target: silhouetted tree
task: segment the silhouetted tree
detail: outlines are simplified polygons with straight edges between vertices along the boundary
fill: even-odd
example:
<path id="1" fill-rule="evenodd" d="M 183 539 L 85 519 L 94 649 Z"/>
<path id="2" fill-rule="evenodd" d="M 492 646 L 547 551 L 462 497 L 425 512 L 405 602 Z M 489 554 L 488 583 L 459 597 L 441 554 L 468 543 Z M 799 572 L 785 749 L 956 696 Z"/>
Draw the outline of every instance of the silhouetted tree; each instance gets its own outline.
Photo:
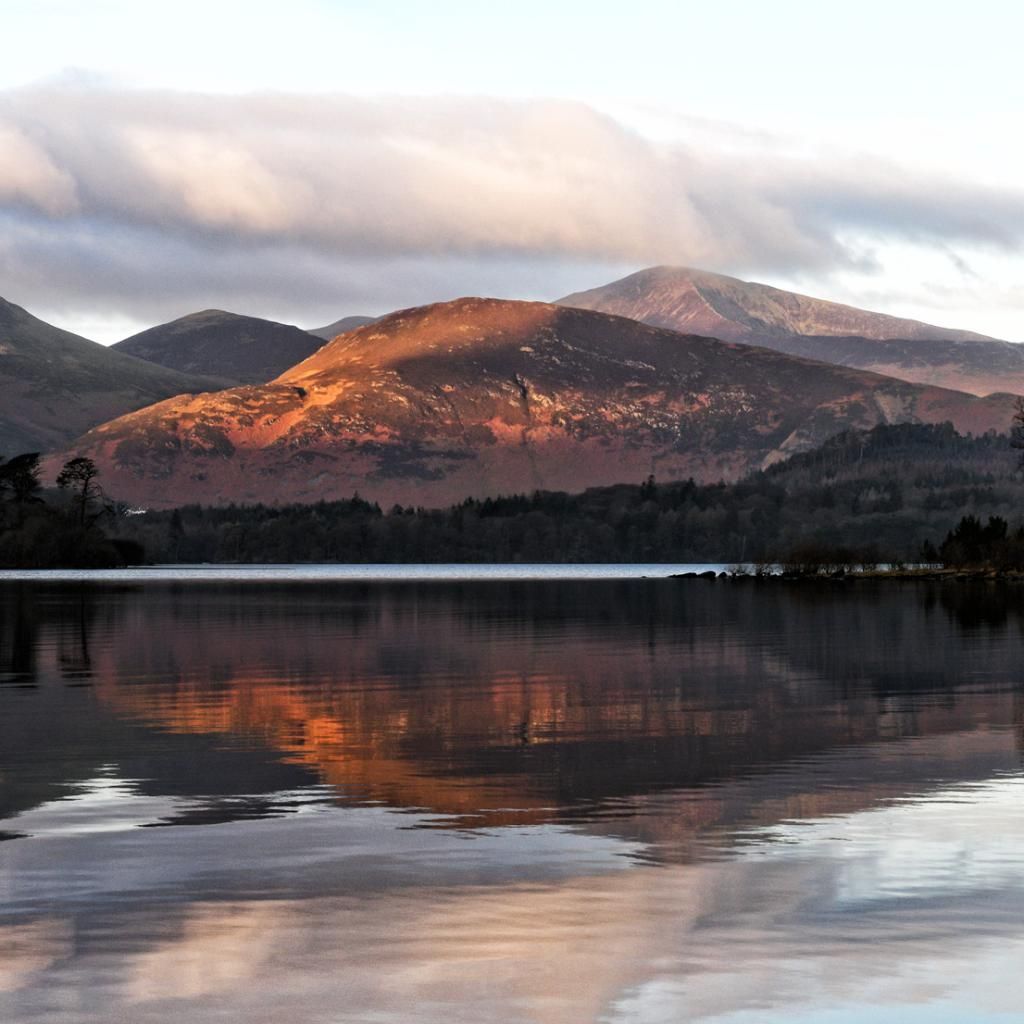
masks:
<path id="1" fill-rule="evenodd" d="M 62 489 L 72 491 L 70 507 L 55 507 L 43 499 L 39 479 L 39 454 L 28 453 L 6 461 L 0 460 L 0 568 L 43 568 L 62 567 L 99 568 L 122 564 L 138 564 L 146 557 L 141 543 L 133 538 L 109 538 L 98 525 L 99 515 L 106 512 L 105 503 L 94 513 L 103 496 L 96 482 L 97 469 L 90 459 L 72 459 L 62 470 L 58 480 Z"/>
<path id="2" fill-rule="evenodd" d="M 180 512 L 177 508 L 173 510 L 168 526 L 168 534 L 173 561 L 177 561 L 180 556 L 181 543 L 185 536 L 185 532 Z"/>
<path id="3" fill-rule="evenodd" d="M 990 516 L 986 525 L 975 515 L 967 515 L 962 518 L 957 525 L 946 537 L 939 549 L 940 559 L 949 566 L 992 566 L 1006 568 L 1019 561 L 1020 533 L 1010 536 L 1008 521 L 999 516 Z"/>
<path id="4" fill-rule="evenodd" d="M 86 457 L 76 457 L 66 462 L 57 478 L 57 485 L 62 489 L 71 490 L 73 506 L 77 512 L 78 525 L 84 527 L 88 521 L 90 507 L 102 498 L 102 491 L 95 482 L 100 472 L 93 461 Z"/>
<path id="5" fill-rule="evenodd" d="M 0 459 L 0 497 L 11 497 L 15 502 L 24 503 L 35 499 L 40 488 L 39 475 L 39 453 L 26 453 L 15 456 L 6 462 Z"/>
<path id="6" fill-rule="evenodd" d="M 38 494 L 40 488 L 39 475 L 39 463 L 40 457 L 38 453 L 26 453 L 14 457 L 5 462 L 0 458 L 0 503 L 10 505 L 11 512 L 0 512 L 0 521 L 19 526 L 24 521 L 27 507 L 36 504 L 40 501 Z"/>
<path id="7" fill-rule="evenodd" d="M 1015 411 L 1012 420 L 1010 439 L 1010 443 L 1013 448 L 1021 451 L 1019 458 L 1020 464 L 1024 469 L 1024 397 L 1018 396 L 1015 401 Z"/>

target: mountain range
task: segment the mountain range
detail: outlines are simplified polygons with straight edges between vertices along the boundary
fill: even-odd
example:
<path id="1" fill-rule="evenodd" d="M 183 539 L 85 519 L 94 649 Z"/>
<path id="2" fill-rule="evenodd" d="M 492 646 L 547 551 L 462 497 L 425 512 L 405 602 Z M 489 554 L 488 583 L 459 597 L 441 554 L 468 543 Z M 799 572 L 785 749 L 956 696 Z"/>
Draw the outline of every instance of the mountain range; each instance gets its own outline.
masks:
<path id="1" fill-rule="evenodd" d="M 967 331 L 952 330 L 860 309 L 692 268 L 662 266 L 649 268 L 603 286 L 563 297 L 559 304 L 625 316 L 655 326 L 775 349 L 789 354 L 873 371 L 913 382 L 947 387 L 982 395 L 998 391 L 1024 392 L 1024 346 Z"/>
<path id="2" fill-rule="evenodd" d="M 205 376 L 177 372 L 108 348 L 40 320 L 22 308 L 0 298 L 0 457 L 27 451 L 46 451 L 60 448 L 99 423 L 180 393 L 215 389 L 228 383 Z"/>
<path id="3" fill-rule="evenodd" d="M 151 328 L 108 348 L 56 328 L 0 299 L 0 456 L 28 450 L 87 454 L 98 460 L 109 493 L 152 507 L 185 501 L 316 501 L 359 493 L 384 503 L 445 505 L 465 498 L 546 488 L 571 490 L 645 478 L 734 479 L 746 471 L 812 448 L 842 430 L 893 422 L 952 422 L 960 431 L 1006 430 L 1012 416 L 1012 391 L 1024 392 L 1024 346 L 875 313 L 687 268 L 655 267 L 552 304 L 468 298 L 400 311 L 383 318 L 347 317 L 314 331 L 213 309 Z"/>
<path id="4" fill-rule="evenodd" d="M 382 504 L 444 505 L 469 497 L 547 489 L 573 489 L 645 478 L 714 480 L 731 477 L 817 445 L 844 429 L 901 421 L 932 423 L 950 421 L 961 431 L 1006 430 L 1014 401 L 1007 393 L 982 398 L 760 348 L 649 326 L 621 316 L 551 304 L 469 298 L 396 312 L 336 338 L 268 384 L 240 387 L 209 394 L 178 396 L 96 427 L 70 449 L 96 459 L 109 490 L 127 500 L 155 507 L 190 502 L 312 501 L 349 496 L 355 491 Z"/>

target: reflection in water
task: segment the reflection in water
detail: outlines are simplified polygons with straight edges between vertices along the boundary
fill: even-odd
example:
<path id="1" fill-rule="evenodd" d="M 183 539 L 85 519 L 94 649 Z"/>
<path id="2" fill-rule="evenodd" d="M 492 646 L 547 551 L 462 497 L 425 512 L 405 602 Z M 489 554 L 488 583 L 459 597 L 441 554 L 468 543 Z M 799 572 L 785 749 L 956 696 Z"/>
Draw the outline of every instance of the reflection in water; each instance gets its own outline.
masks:
<path id="1" fill-rule="evenodd" d="M 257 1020 L 405 1021 L 958 1020 L 1016 1019 L 1014 964 L 1024 945 L 1021 600 L 1010 591 L 891 586 L 831 588 L 648 580 L 557 583 L 116 586 L 65 588 L 23 584 L 0 589 L 0 839 L 0 1014 L 0 1020 Z"/>

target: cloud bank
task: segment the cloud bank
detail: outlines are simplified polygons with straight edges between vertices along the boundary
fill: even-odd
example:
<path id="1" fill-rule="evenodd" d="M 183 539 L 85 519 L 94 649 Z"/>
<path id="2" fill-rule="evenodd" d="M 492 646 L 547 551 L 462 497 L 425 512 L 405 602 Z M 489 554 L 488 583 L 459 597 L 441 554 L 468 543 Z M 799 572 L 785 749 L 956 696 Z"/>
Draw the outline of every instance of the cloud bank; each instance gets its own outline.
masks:
<path id="1" fill-rule="evenodd" d="M 477 292 L 554 297 L 566 290 L 597 284 L 609 274 L 655 263 L 685 263 L 737 273 L 787 275 L 871 268 L 876 248 L 892 242 L 944 248 L 1018 249 L 1024 236 L 1024 191 L 910 173 L 897 165 L 765 139 L 739 130 L 670 141 L 653 139 L 584 104 L 564 101 L 268 95 L 229 96 L 62 86 L 0 93 L 0 294 L 27 305 L 93 312 L 106 310 L 154 320 L 212 303 L 307 322 Z"/>

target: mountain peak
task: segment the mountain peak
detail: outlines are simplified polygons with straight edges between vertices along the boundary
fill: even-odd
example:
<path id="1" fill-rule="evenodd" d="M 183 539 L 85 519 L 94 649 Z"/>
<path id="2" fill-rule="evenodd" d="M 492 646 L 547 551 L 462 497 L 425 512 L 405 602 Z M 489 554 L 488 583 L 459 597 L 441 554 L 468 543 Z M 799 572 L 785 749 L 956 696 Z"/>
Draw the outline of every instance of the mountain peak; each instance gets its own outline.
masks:
<path id="1" fill-rule="evenodd" d="M 340 335 L 375 322 L 380 318 L 360 315 L 347 316 L 321 327 L 307 329 L 307 333 L 324 340 L 329 341 Z"/>
<path id="2" fill-rule="evenodd" d="M 601 287 L 558 299 L 559 304 L 617 314 L 686 333 L 697 333 L 889 375 L 915 383 L 932 384 L 983 394 L 1007 389 L 1024 391 L 1024 348 L 968 331 L 938 327 L 917 321 L 870 311 L 769 286 L 688 267 L 653 266 Z"/>
<path id="3" fill-rule="evenodd" d="M 331 340 L 304 362 L 287 370 L 282 376 L 282 380 L 306 375 L 332 367 L 340 360 L 364 358 L 380 364 L 427 351 L 439 344 L 463 346 L 478 334 L 482 323 L 493 320 L 502 300 L 467 297 L 398 310 Z"/>
<path id="4" fill-rule="evenodd" d="M 236 383 L 259 383 L 269 380 L 313 353 L 321 343 L 319 339 L 295 326 L 216 309 L 203 309 L 141 332 L 116 344 L 115 349 L 143 360 L 183 372 L 204 374 Z"/>
<path id="5" fill-rule="evenodd" d="M 184 374 L 135 359 L 43 321 L 16 304 L 0 298 L 0 392 L 4 397 L 0 409 L 0 454 L 6 455 L 24 451 L 53 449 L 107 419 L 178 394 L 211 390 L 224 385 L 221 381 Z"/>
<path id="6" fill-rule="evenodd" d="M 194 321 L 216 319 L 250 319 L 243 315 L 215 308 L 209 308 L 192 313 L 184 315 L 171 322 Z"/>
<path id="7" fill-rule="evenodd" d="M 304 362 L 289 369 L 278 378 L 281 382 L 291 382 L 322 373 L 338 373 L 342 367 L 354 363 L 381 367 L 399 365 L 411 360 L 468 358 L 519 347 L 524 353 L 532 353 L 536 341 L 556 340 L 560 326 L 585 316 L 588 329 L 574 332 L 574 344 L 579 351 L 600 338 L 602 321 L 619 318 L 593 311 L 582 311 L 550 303 L 469 296 L 397 311 L 330 341 Z M 641 336 L 647 328 L 634 324 Z"/>
<path id="8" fill-rule="evenodd" d="M 759 344 L 772 337 L 838 337 L 855 336 L 870 339 L 989 341 L 996 340 L 973 332 L 932 326 L 919 321 L 864 310 L 855 307 L 717 273 L 687 267 L 662 265 L 647 268 L 604 286 L 566 296 L 558 304 L 600 309 L 678 330 L 700 326 L 716 337 Z"/>

